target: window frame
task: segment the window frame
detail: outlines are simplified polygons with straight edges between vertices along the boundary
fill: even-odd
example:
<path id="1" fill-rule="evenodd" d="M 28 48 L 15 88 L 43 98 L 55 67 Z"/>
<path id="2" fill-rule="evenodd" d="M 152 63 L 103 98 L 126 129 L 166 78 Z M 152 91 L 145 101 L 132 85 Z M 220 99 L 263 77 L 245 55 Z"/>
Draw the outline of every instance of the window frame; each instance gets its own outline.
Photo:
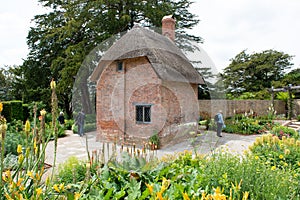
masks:
<path id="1" fill-rule="evenodd" d="M 123 62 L 122 61 L 118 61 L 116 64 L 116 71 L 118 72 L 122 72 L 124 69 Z"/>
<path id="2" fill-rule="evenodd" d="M 151 116 L 151 110 L 152 104 L 135 104 L 135 120 L 137 124 L 148 124 L 152 123 Z M 138 119 L 140 118 L 138 115 L 138 109 L 142 109 L 142 120 Z M 148 114 L 149 116 L 147 117 L 146 115 L 147 113 L 146 109 L 150 109 L 148 110 Z M 149 120 L 145 119 L 148 118 L 149 118 Z"/>

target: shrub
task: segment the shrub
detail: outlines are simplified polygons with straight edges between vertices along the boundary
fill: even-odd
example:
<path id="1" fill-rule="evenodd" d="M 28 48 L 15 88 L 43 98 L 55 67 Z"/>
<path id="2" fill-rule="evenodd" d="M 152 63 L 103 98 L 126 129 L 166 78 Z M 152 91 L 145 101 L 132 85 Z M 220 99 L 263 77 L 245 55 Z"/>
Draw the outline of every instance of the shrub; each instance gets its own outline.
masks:
<path id="1" fill-rule="evenodd" d="M 87 123 L 89 124 L 85 123 L 84 127 L 84 131 L 85 133 L 88 132 L 95 131 L 96 129 L 96 123 Z"/>
<path id="2" fill-rule="evenodd" d="M 283 136 L 288 137 L 293 137 L 297 139 L 299 136 L 298 132 L 291 128 L 284 126 L 277 126 L 272 128 L 271 133 L 277 136 L 281 139 Z"/>
<path id="3" fill-rule="evenodd" d="M 78 160 L 78 158 L 74 156 L 71 157 L 62 164 L 59 165 L 58 172 L 56 176 L 56 182 L 59 183 L 68 183 L 66 184 L 72 183 L 76 183 L 84 180 L 85 176 L 86 168 L 83 162 Z"/>
<path id="4" fill-rule="evenodd" d="M 22 101 L 10 101 L 11 107 L 11 113 L 12 113 L 11 115 L 12 119 L 19 120 L 23 120 L 24 116 L 23 118 L 23 108 Z"/>
<path id="5" fill-rule="evenodd" d="M 65 128 L 68 130 L 72 130 L 72 125 L 74 124 L 74 120 L 72 119 L 67 120 L 66 118 L 65 123 Z"/>

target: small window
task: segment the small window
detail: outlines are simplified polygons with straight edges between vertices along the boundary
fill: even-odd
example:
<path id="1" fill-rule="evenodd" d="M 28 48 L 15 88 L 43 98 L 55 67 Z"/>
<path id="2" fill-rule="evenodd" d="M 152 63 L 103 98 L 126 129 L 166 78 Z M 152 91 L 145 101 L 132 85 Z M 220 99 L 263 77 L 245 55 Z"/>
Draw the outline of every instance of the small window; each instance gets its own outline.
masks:
<path id="1" fill-rule="evenodd" d="M 139 123 L 150 123 L 151 121 L 151 105 L 136 105 L 136 122 Z"/>
<path id="2" fill-rule="evenodd" d="M 123 71 L 123 62 L 118 62 L 117 65 L 117 71 Z"/>

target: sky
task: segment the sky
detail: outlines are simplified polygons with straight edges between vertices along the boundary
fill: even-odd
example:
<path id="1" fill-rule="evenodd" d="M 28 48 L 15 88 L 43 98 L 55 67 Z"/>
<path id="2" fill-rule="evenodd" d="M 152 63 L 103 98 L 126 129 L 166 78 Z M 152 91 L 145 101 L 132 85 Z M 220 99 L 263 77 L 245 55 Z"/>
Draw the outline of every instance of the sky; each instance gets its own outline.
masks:
<path id="1" fill-rule="evenodd" d="M 295 56 L 292 61 L 294 64 L 293 68 L 300 68 L 300 1 L 298 0 L 200 0 L 193 0 L 195 2 L 191 8 L 191 12 L 197 15 L 200 20 L 199 24 L 190 32 L 195 35 L 200 36 L 204 39 L 204 43 L 200 45 L 214 63 L 219 71 L 221 71 L 230 64 L 230 59 L 234 58 L 237 54 L 246 49 L 248 53 L 261 52 L 265 50 L 271 49 L 279 51 Z M 26 42 L 26 38 L 30 27 L 34 25 L 31 21 L 35 15 L 47 12 L 39 5 L 37 0 L 0 0 L 4 6 L 0 6 L 0 36 L 1 40 L 0 51 L 0 69 L 4 66 L 20 65 L 29 53 Z"/>

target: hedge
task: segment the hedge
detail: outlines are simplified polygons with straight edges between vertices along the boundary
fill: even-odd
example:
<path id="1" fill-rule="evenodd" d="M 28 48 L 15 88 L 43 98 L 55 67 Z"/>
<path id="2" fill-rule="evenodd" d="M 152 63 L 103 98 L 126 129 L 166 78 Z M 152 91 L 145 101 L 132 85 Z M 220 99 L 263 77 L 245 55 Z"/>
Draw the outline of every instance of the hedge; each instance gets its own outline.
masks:
<path id="1" fill-rule="evenodd" d="M 3 110 L 1 114 L 6 118 L 7 122 L 11 122 L 14 118 L 16 120 L 20 120 L 24 121 L 28 116 L 28 105 L 26 104 L 25 103 L 23 108 L 23 102 L 18 100 L 14 100 L 12 101 L 6 101 L 2 102 L 3 104 Z"/>

